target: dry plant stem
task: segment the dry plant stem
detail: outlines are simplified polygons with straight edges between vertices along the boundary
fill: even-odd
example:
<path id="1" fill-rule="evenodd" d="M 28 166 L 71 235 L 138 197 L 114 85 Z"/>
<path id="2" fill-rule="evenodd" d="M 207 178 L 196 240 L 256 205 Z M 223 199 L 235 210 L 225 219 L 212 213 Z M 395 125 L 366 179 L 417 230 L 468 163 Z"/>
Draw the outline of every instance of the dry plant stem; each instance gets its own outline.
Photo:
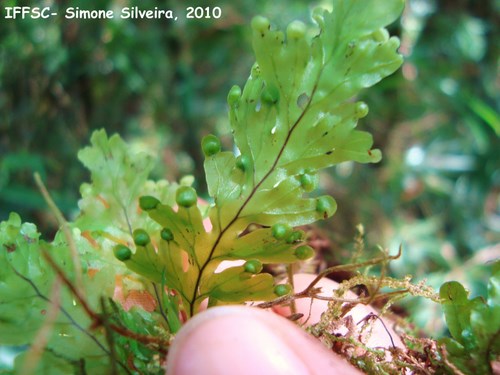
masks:
<path id="1" fill-rule="evenodd" d="M 382 261 L 380 276 L 378 279 L 378 281 L 374 291 L 370 290 L 370 298 L 368 302 L 366 302 L 367 305 L 371 304 L 376 298 L 380 289 L 381 288 L 386 275 L 387 263 L 385 260 L 383 263 Z M 401 253 L 401 246 L 399 249 L 398 258 Z M 392 338 L 391 336 L 391 340 L 392 342 Z M 385 324 L 384 327 L 385 329 Z"/>
<path id="2" fill-rule="evenodd" d="M 34 176 L 35 181 L 38 187 L 50 209 L 56 218 L 58 222 L 62 229 L 70 250 L 73 266 L 75 270 L 76 286 L 80 294 L 84 295 L 84 291 L 82 277 L 82 271 L 79 257 L 78 252 L 67 222 L 55 203 L 51 197 L 49 193 L 40 177 L 39 173 L 35 173 Z"/>
<path id="3" fill-rule="evenodd" d="M 391 334 L 384 322 L 384 320 L 377 315 L 373 313 L 370 313 L 366 316 L 360 321 L 356 324 L 358 325 L 364 322 L 366 322 L 368 323 L 370 319 L 374 318 L 378 320 L 382 325 L 384 329 L 387 333 L 389 337 L 393 348 L 394 348 L 395 350 L 396 346 L 393 339 Z"/>
<path id="4" fill-rule="evenodd" d="M 315 286 L 321 279 L 334 272 L 356 270 L 368 266 L 387 263 L 388 261 L 397 259 L 401 256 L 402 250 L 400 245 L 397 255 L 391 256 L 387 255 L 382 257 L 375 258 L 369 261 L 336 266 L 328 268 L 323 271 L 301 292 L 290 295 L 283 296 L 271 301 L 258 304 L 255 306 L 262 308 L 269 308 L 274 306 L 292 302 L 293 301 L 300 298 L 313 298 L 330 301 L 362 303 L 367 304 L 371 303 L 375 299 L 380 297 L 376 296 L 372 296 L 364 298 L 352 299 L 346 299 L 334 297 L 326 297 L 317 295 L 321 292 L 321 288 L 315 288 Z M 382 284 L 383 277 L 381 278 L 377 289 L 378 290 Z M 403 293 L 406 291 L 398 291 L 392 293 Z"/>
<path id="5" fill-rule="evenodd" d="M 405 356 L 401 356 L 408 362 L 406 362 L 399 360 L 394 360 L 394 363 L 400 366 L 405 369 L 412 371 L 411 373 L 414 373 L 426 375 L 432 375 L 435 373 L 426 369 L 420 364 L 418 363 L 411 357 L 404 355 Z"/>
<path id="6" fill-rule="evenodd" d="M 334 297 L 332 296 L 328 297 L 319 295 L 321 292 L 321 288 L 312 288 L 294 294 L 281 297 L 271 301 L 257 304 L 256 307 L 267 309 L 278 305 L 289 304 L 293 301 L 298 299 L 305 298 L 318 299 L 318 300 L 357 304 L 361 303 L 366 305 L 377 300 L 399 295 L 400 295 L 412 292 L 408 289 L 406 289 L 378 294 L 374 296 L 366 297 L 360 297 L 355 299 Z"/>
<path id="7" fill-rule="evenodd" d="M 381 299 L 390 298 L 393 296 L 403 295 L 410 292 L 408 289 L 404 289 L 400 290 L 390 292 L 381 293 L 374 296 L 366 297 L 360 297 L 355 299 L 332 297 L 327 297 L 318 295 L 313 293 L 309 296 L 302 296 L 298 298 L 312 298 L 325 301 L 341 302 L 346 303 L 361 303 L 367 305 L 377 300 Z"/>
<path id="8" fill-rule="evenodd" d="M 111 366 L 110 371 L 110 375 L 118 375 L 118 369 L 117 365 L 118 363 L 113 334 L 108 322 L 107 317 L 108 316 L 107 309 L 104 299 L 101 296 L 100 301 L 101 309 L 105 317 L 106 317 L 103 321 L 103 325 L 105 332 L 106 341 L 107 341 L 110 353 L 109 358 L 110 356 L 110 364 Z"/>
<path id="9" fill-rule="evenodd" d="M 71 316 L 68 311 L 61 306 L 59 306 L 59 309 L 64 316 L 80 331 L 96 344 L 102 351 L 108 355 L 110 355 L 110 351 L 104 346 L 101 343 L 95 336 L 86 329 L 77 323 Z M 35 284 L 28 278 L 19 273 L 17 270 L 13 269 L 13 270 L 17 276 L 26 282 L 32 287 L 36 294 L 36 296 L 40 298 L 49 304 L 53 302 L 49 298 L 42 294 Z M 119 365 L 126 373 L 131 375 L 131 373 L 125 365 L 120 362 Z M 79 368 L 83 368 L 82 364 Z"/>
<path id="10" fill-rule="evenodd" d="M 109 351 L 97 340 L 97 338 L 77 323 L 66 310 L 62 307 L 60 307 L 60 310 L 67 319 L 79 330 L 86 335 L 104 352 L 109 355 Z M 28 278 L 27 278 L 18 272 L 14 269 L 15 274 L 26 282 L 32 287 L 36 294 L 36 296 L 48 303 L 53 303 L 50 299 L 42 294 L 35 284 Z"/>
<path id="11" fill-rule="evenodd" d="M 287 264 L 286 271 L 287 269 L 288 282 L 291 286 L 293 291 L 294 289 L 294 265 L 293 263 L 288 265 Z M 291 314 L 292 316 L 296 314 L 297 312 L 296 304 L 295 303 L 295 299 L 290 300 L 290 308 Z"/>
<path id="12" fill-rule="evenodd" d="M 417 284 L 410 284 L 411 279 L 407 278 L 402 280 L 395 279 L 390 277 L 385 277 L 382 281 L 382 285 L 392 288 L 392 289 L 401 288 L 401 290 L 396 290 L 396 291 L 379 295 L 391 296 L 401 294 L 408 293 L 414 296 L 420 296 L 432 300 L 433 302 L 440 303 L 440 298 L 432 289 L 421 282 Z M 352 288 L 352 287 L 361 283 L 375 284 L 380 282 L 380 277 L 372 276 L 366 276 L 358 275 L 342 283 L 344 289 L 346 290 Z"/>
<path id="13" fill-rule="evenodd" d="M 98 314 L 92 310 L 86 301 L 83 297 L 52 258 L 46 250 L 42 253 L 47 261 L 64 283 L 70 290 L 81 305 L 87 314 L 93 321 L 92 327 L 93 329 L 105 325 L 105 320 L 103 316 Z M 166 349 L 169 345 L 169 342 L 153 336 L 146 335 L 135 333 L 115 324 L 107 323 L 109 328 L 115 332 L 125 337 L 127 337 L 146 345 L 154 344 L 158 346 L 157 350 L 161 353 L 166 354 Z"/>
<path id="14" fill-rule="evenodd" d="M 371 260 L 365 262 L 355 263 L 344 265 L 340 265 L 331 267 L 326 269 L 318 274 L 318 275 L 303 292 L 309 291 L 324 277 L 334 272 L 341 271 L 346 271 L 357 270 L 364 267 L 374 265 L 387 263 L 388 261 L 398 259 L 402 253 L 402 249 L 400 245 L 397 254 L 393 256 L 387 255 L 382 257 L 378 257 Z"/>
<path id="15" fill-rule="evenodd" d="M 56 321 L 60 308 L 60 294 L 62 281 L 60 277 L 56 277 L 52 287 L 50 302 L 46 313 L 46 317 L 41 328 L 37 333 L 30 348 L 26 354 L 20 374 L 33 374 L 47 344 L 52 332 L 52 329 Z"/>

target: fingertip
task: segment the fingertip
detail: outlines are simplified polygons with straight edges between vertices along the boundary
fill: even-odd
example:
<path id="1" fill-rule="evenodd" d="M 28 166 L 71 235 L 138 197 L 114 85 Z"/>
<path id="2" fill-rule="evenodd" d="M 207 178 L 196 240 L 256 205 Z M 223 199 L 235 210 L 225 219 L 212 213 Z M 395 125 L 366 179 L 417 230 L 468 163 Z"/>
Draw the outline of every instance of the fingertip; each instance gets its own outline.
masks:
<path id="1" fill-rule="evenodd" d="M 239 306 L 228 306 L 208 309 L 191 319 L 180 331 L 171 347 L 167 361 L 167 374 L 183 375 L 192 374 L 222 375 L 239 373 L 239 375 L 262 374 L 320 374 L 329 373 L 334 370 L 344 374 L 359 374 L 359 372 L 342 358 L 326 349 L 318 341 L 290 322 L 270 312 L 254 308 Z"/>

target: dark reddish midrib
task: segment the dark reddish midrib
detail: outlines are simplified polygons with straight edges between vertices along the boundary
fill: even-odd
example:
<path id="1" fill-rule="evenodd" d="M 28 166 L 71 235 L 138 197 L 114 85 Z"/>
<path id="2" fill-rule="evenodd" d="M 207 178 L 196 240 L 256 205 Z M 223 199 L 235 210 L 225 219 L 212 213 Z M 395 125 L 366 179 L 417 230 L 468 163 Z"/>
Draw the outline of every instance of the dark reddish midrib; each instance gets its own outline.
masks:
<path id="1" fill-rule="evenodd" d="M 275 169 L 292 134 L 305 115 L 311 103 L 317 88 L 317 83 L 316 83 L 313 88 L 310 98 L 306 106 L 291 128 L 273 164 L 270 169 L 266 174 L 253 189 L 233 218 L 221 232 L 214 243 L 207 259 L 203 265 L 200 268 L 193 292 L 193 296 L 190 302 L 190 317 L 192 317 L 194 313 L 194 306 L 203 273 L 206 267 L 211 260 L 214 252 L 226 231 L 236 222 L 243 210 L 250 201 L 259 188 L 271 174 Z M 319 81 L 319 77 L 322 75 L 320 71 L 317 82 Z"/>

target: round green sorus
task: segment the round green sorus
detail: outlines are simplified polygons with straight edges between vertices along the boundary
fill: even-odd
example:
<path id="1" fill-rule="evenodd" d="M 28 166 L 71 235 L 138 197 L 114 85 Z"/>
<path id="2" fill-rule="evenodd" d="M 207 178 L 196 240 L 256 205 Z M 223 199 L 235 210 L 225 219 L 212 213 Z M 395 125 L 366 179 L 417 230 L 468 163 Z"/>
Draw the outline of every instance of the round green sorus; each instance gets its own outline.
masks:
<path id="1" fill-rule="evenodd" d="M 261 75 L 261 71 L 260 67 L 257 62 L 252 66 L 251 71 L 251 77 L 253 78 L 257 78 Z"/>
<path id="2" fill-rule="evenodd" d="M 229 105 L 229 106 L 233 107 L 239 100 L 241 97 L 242 92 L 241 88 L 237 85 L 234 85 L 230 90 L 227 97 L 227 101 Z"/>
<path id="3" fill-rule="evenodd" d="M 209 134 L 204 137 L 203 138 L 201 143 L 203 152 L 204 152 L 205 156 L 212 156 L 220 152 L 221 148 L 221 143 L 218 137 L 214 136 L 216 135 Z"/>
<path id="4" fill-rule="evenodd" d="M 152 196 L 141 196 L 139 199 L 139 205 L 141 209 L 146 211 L 150 210 L 155 209 L 160 202 L 158 199 Z"/>
<path id="5" fill-rule="evenodd" d="M 303 38 L 305 36 L 307 29 L 306 25 L 302 22 L 297 20 L 290 23 L 287 28 L 287 38 L 290 39 L 295 39 L 295 40 Z"/>
<path id="6" fill-rule="evenodd" d="M 126 246 L 119 244 L 114 247 L 113 251 L 116 258 L 121 261 L 126 261 L 130 259 L 132 255 L 132 251 Z"/>
<path id="7" fill-rule="evenodd" d="M 266 85 L 261 94 L 261 100 L 266 103 L 269 104 L 274 104 L 278 102 L 280 97 L 280 94 L 279 89 L 272 85 Z"/>
<path id="8" fill-rule="evenodd" d="M 270 21 L 266 18 L 262 16 L 257 16 L 252 19 L 251 24 L 252 29 L 258 32 L 263 33 L 269 30 L 270 26 Z"/>
<path id="9" fill-rule="evenodd" d="M 304 232 L 300 230 L 296 231 L 294 231 L 289 234 L 286 239 L 286 242 L 290 244 L 294 243 L 301 240 L 303 238 L 304 234 Z"/>
<path id="10" fill-rule="evenodd" d="M 243 171 L 247 171 L 250 167 L 251 165 L 251 161 L 249 156 L 245 155 L 240 155 L 236 160 L 236 167 Z"/>
<path id="11" fill-rule="evenodd" d="M 160 234 L 162 239 L 166 241 L 172 241 L 174 238 L 173 232 L 168 228 L 163 228 Z"/>
<path id="12" fill-rule="evenodd" d="M 272 226 L 271 231 L 274 238 L 278 240 L 281 240 L 287 237 L 287 236 L 291 231 L 292 229 L 290 225 L 281 223 L 277 223 Z"/>
<path id="13" fill-rule="evenodd" d="M 332 197 L 328 196 L 323 196 L 316 199 L 316 211 L 325 219 L 331 216 L 335 213 L 336 209 L 336 203 L 334 199 Z"/>
<path id="14" fill-rule="evenodd" d="M 312 174 L 306 173 L 300 175 L 299 180 L 302 187 L 306 192 L 310 192 L 314 190 L 317 186 L 317 176 Z"/>
<path id="15" fill-rule="evenodd" d="M 145 230 L 141 229 L 135 229 L 133 233 L 133 237 L 134 243 L 138 246 L 145 246 L 150 242 L 150 238 L 148 234 Z"/>
<path id="16" fill-rule="evenodd" d="M 257 274 L 262 271 L 263 267 L 262 263 L 260 261 L 256 260 L 248 260 L 244 265 L 244 271 L 253 274 Z"/>
<path id="17" fill-rule="evenodd" d="M 363 102 L 357 102 L 355 106 L 355 110 L 356 116 L 357 118 L 361 118 L 366 117 L 369 111 L 369 108 L 367 104 Z"/>
<path id="18" fill-rule="evenodd" d="M 395 37 L 390 37 L 387 43 L 387 48 L 391 49 L 395 49 L 399 48 L 400 44 L 400 42 L 399 38 Z"/>
<path id="19" fill-rule="evenodd" d="M 372 33 L 372 38 L 377 42 L 385 42 L 390 39 L 389 38 L 390 36 L 388 31 L 384 28 L 381 28 Z"/>
<path id="20" fill-rule="evenodd" d="M 291 285 L 287 284 L 279 284 L 274 287 L 274 293 L 279 297 L 287 295 L 291 293 L 292 289 Z"/>
<path id="21" fill-rule="evenodd" d="M 177 189 L 176 196 L 176 203 L 180 206 L 187 208 L 188 208 L 196 204 L 197 200 L 197 194 L 194 188 L 187 186 L 182 186 Z"/>
<path id="22" fill-rule="evenodd" d="M 315 252 L 313 248 L 307 245 L 304 245 L 297 247 L 294 252 L 294 255 L 300 260 L 306 260 L 311 258 L 314 256 Z"/>

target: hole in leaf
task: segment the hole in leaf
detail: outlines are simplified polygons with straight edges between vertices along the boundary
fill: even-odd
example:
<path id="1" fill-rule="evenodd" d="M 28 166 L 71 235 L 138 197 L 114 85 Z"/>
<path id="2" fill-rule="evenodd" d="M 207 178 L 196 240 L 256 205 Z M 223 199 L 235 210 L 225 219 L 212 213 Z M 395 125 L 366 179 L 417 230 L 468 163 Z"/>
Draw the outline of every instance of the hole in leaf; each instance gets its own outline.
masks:
<path id="1" fill-rule="evenodd" d="M 267 228 L 257 223 L 252 223 L 248 225 L 247 228 L 240 233 L 238 237 L 240 238 L 254 231 L 263 228 Z"/>
<path id="2" fill-rule="evenodd" d="M 182 266 L 182 268 L 183 272 L 187 272 L 190 266 L 189 256 L 187 252 L 185 250 L 181 250 Z"/>
<path id="3" fill-rule="evenodd" d="M 208 308 L 209 298 L 207 297 L 201 301 L 200 306 L 200 311 L 206 310 Z"/>
<path id="4" fill-rule="evenodd" d="M 219 264 L 214 272 L 216 274 L 220 273 L 225 270 L 229 268 L 240 266 L 244 264 L 245 262 L 245 260 L 227 260 L 223 261 Z"/>

